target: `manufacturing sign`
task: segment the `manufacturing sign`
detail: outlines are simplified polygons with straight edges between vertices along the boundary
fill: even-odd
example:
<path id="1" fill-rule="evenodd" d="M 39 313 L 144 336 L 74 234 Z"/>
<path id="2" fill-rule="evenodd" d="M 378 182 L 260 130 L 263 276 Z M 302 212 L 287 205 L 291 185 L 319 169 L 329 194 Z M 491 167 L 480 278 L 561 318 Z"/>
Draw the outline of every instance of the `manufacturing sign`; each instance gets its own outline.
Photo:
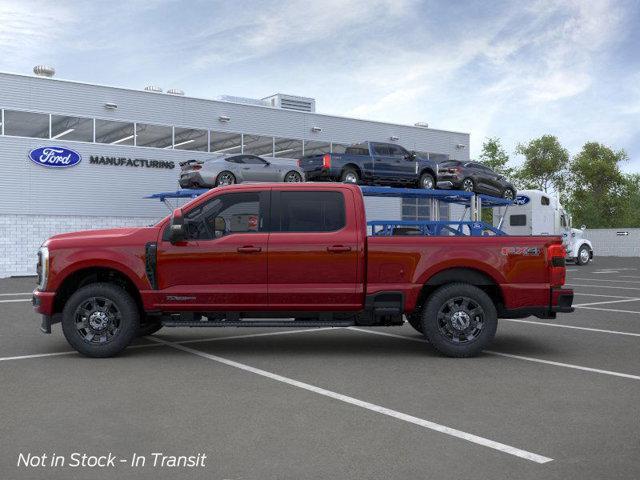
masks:
<path id="1" fill-rule="evenodd" d="M 92 155 L 89 160 L 90 164 L 101 165 L 114 166 L 118 167 L 119 166 L 139 168 L 175 169 L 175 163 L 172 161 L 152 160 L 137 158 L 134 159 L 125 157 L 97 156 Z"/>
<path id="2" fill-rule="evenodd" d="M 41 166 L 53 168 L 65 168 L 74 166 L 81 162 L 82 156 L 73 150 L 63 147 L 58 147 L 48 146 L 46 147 L 41 147 L 31 150 L 28 155 L 29 159 L 34 163 Z"/>

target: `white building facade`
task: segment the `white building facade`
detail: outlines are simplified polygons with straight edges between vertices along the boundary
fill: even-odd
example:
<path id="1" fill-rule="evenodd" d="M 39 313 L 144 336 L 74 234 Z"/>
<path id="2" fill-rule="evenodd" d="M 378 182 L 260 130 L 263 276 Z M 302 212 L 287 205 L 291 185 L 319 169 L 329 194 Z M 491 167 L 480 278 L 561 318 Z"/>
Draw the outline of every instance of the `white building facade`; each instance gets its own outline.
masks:
<path id="1" fill-rule="evenodd" d="M 263 101 L 211 100 L 151 91 L 126 89 L 32 76 L 0 73 L 0 277 L 35 274 L 35 253 L 45 238 L 63 232 L 120 226 L 147 225 L 168 214 L 166 207 L 157 201 L 143 199 L 147 194 L 178 189 L 179 162 L 191 159 L 206 159 L 217 153 L 246 153 L 295 159 L 313 153 L 342 152 L 347 145 L 367 140 L 398 143 L 408 149 L 426 153 L 438 159 L 449 158 L 467 160 L 469 155 L 469 134 L 318 114 L 313 100 L 277 94 Z M 370 199 L 367 210 L 370 218 L 392 218 L 423 219 L 431 216 L 427 206 L 409 202 L 403 205 L 392 199 Z M 77 153 L 81 160 L 73 167 L 61 168 L 44 167 L 29 159 L 29 153 L 38 148 L 65 148 Z"/>

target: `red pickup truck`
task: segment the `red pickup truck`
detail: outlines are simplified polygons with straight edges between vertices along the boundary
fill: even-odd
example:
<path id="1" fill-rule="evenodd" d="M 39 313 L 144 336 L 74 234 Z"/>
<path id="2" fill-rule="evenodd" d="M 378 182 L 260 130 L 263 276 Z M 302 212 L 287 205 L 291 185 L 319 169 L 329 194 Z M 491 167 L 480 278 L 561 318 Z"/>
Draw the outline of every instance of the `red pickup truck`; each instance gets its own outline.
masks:
<path id="1" fill-rule="evenodd" d="M 493 340 L 499 317 L 526 317 L 554 318 L 557 312 L 572 312 L 573 291 L 565 288 L 565 251 L 560 237 L 498 236 L 483 237 L 431 236 L 368 236 L 362 192 L 355 184 L 243 184 L 214 189 L 198 197 L 153 226 L 77 232 L 54 236 L 45 242 L 38 253 L 38 286 L 33 295 L 34 310 L 43 315 L 42 332 L 51 333 L 51 325 L 60 321 L 67 341 L 82 354 L 94 357 L 112 356 L 123 350 L 136 336 L 152 334 L 163 326 L 214 327 L 401 325 L 405 317 L 442 354 L 457 357 L 475 356 Z"/>

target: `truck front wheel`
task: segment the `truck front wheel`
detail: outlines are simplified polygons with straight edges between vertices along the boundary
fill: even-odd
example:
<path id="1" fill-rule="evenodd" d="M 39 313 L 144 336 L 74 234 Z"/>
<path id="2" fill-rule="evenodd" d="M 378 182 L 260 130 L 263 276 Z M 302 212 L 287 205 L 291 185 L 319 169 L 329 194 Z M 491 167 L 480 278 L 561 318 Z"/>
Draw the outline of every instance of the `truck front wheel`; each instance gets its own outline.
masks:
<path id="1" fill-rule="evenodd" d="M 77 290 L 67 301 L 63 310 L 62 323 L 63 332 L 68 342 L 81 354 L 91 357 L 110 357 L 116 355 L 129 345 L 136 336 L 139 329 L 139 314 L 135 301 L 124 289 L 109 283 L 92 283 Z"/>
<path id="2" fill-rule="evenodd" d="M 578 253 L 576 259 L 576 263 L 581 266 L 589 263 L 591 257 L 589 248 L 587 245 L 583 245 L 579 248 Z"/>
<path id="3" fill-rule="evenodd" d="M 490 344 L 495 335 L 497 327 L 497 313 L 493 301 L 484 291 L 475 286 L 464 283 L 452 283 L 438 288 L 429 298 L 423 310 L 422 329 L 426 339 L 434 348 L 444 355 L 452 357 L 468 357 L 475 356 Z"/>

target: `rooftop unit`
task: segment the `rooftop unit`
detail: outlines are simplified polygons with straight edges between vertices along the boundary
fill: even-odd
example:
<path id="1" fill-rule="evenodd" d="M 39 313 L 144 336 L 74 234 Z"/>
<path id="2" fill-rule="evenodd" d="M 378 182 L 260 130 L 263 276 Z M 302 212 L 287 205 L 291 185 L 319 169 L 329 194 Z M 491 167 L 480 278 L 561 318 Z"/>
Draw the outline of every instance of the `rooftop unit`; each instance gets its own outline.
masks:
<path id="1" fill-rule="evenodd" d="M 307 97 L 303 97 L 277 93 L 262 100 L 268 102 L 268 105 L 279 108 L 305 112 L 315 112 L 315 99 Z"/>

